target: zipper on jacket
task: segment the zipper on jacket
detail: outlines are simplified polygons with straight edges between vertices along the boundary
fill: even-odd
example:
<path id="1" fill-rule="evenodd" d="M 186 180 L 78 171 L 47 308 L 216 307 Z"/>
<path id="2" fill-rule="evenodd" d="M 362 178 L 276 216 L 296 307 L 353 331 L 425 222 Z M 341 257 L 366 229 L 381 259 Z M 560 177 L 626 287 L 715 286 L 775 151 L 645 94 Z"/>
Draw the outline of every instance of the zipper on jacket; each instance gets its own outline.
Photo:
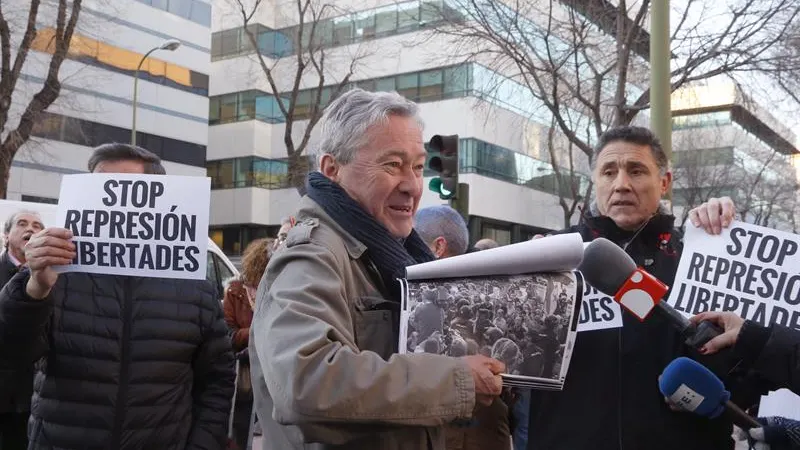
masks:
<path id="1" fill-rule="evenodd" d="M 114 419 L 114 427 L 111 438 L 109 448 L 117 450 L 121 448 L 121 435 L 126 411 L 125 408 L 129 379 L 130 353 L 130 345 L 132 321 L 132 309 L 130 287 L 130 283 L 131 277 L 125 276 L 123 286 L 122 313 L 123 327 L 121 347 L 121 359 L 119 379 Z"/>

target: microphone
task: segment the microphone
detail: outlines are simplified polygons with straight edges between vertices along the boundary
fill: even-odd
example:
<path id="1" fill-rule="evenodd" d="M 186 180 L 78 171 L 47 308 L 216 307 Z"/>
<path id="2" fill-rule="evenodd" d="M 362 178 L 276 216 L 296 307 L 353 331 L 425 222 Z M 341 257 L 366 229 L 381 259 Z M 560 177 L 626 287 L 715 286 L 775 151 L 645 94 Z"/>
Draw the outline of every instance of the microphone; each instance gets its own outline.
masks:
<path id="1" fill-rule="evenodd" d="M 711 419 L 718 417 L 724 413 L 735 424 L 745 430 L 764 426 L 754 418 L 750 416 L 730 400 L 731 393 L 726 390 L 721 380 L 708 369 L 694 360 L 684 357 L 679 357 L 671 362 L 664 370 L 659 380 L 659 388 L 662 394 L 671 401 L 684 409 L 704 417 Z"/>
<path id="2" fill-rule="evenodd" d="M 685 317 L 662 299 L 670 288 L 642 268 L 638 268 L 632 258 L 616 244 L 604 238 L 597 238 L 586 246 L 583 259 L 578 268 L 588 283 L 600 291 L 613 296 L 616 301 L 641 321 L 645 320 L 653 311 L 667 319 L 670 324 L 679 330 L 687 345 L 697 349 L 713 338 L 723 333 L 721 328 L 709 321 L 702 321 L 697 325 L 693 324 Z"/>

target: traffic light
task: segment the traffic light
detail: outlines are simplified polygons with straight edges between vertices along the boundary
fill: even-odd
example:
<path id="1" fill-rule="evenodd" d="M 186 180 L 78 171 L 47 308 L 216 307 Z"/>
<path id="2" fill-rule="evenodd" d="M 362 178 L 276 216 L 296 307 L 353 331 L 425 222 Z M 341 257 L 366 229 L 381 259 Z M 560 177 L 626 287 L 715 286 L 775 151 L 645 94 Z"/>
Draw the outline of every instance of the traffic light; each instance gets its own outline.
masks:
<path id="1" fill-rule="evenodd" d="M 439 156 L 432 157 L 429 162 L 429 168 L 437 172 L 440 176 L 432 178 L 429 184 L 429 188 L 433 191 L 439 194 L 440 198 L 445 200 L 457 198 L 458 186 L 458 180 L 459 158 L 458 154 L 459 146 L 459 139 L 458 135 L 450 135 L 446 136 L 434 135 L 429 142 L 430 149 L 435 152 L 439 152 Z"/>

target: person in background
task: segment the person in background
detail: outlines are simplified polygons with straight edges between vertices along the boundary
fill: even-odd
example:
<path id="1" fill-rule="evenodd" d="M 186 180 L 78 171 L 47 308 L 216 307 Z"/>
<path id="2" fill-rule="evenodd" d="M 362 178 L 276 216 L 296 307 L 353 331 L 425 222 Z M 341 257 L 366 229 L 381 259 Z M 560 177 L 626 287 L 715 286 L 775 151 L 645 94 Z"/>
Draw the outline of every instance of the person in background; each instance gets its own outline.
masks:
<path id="1" fill-rule="evenodd" d="M 277 234 L 277 236 L 273 243 L 274 248 L 278 248 L 286 239 L 289 230 L 296 224 L 296 220 L 294 216 L 286 216 L 281 221 L 281 225 Z"/>
<path id="2" fill-rule="evenodd" d="M 398 354 L 401 288 L 397 280 L 408 265 L 435 260 L 433 254 L 413 228 L 413 219 L 421 198 L 426 155 L 417 105 L 396 93 L 352 89 L 328 104 L 319 125 L 319 170 L 308 174 L 307 193 L 300 201 L 297 222 L 270 261 L 258 291 L 250 342 L 255 404 L 271 449 L 444 450 L 443 425 L 471 419 L 476 403 L 490 404 L 502 390 L 502 362 L 478 355 L 457 358 L 429 353 Z"/>
<path id="3" fill-rule="evenodd" d="M 33 381 L 34 369 L 32 363 L 21 367 L 0 368 L 0 450 L 19 449 L 27 449 L 27 425 L 30 408 L 30 401 L 33 389 Z M 8 217 L 4 225 L 3 234 L 5 245 L 5 250 L 0 256 L 0 287 L 4 286 L 26 263 L 24 247 L 33 235 L 44 228 L 40 215 L 36 211 L 20 210 Z"/>
<path id="4" fill-rule="evenodd" d="M 220 450 L 224 447 L 234 388 L 234 358 L 220 303 L 209 281 L 95 274 L 79 272 L 58 273 L 56 267 L 70 264 L 77 255 L 70 229 L 48 227 L 32 236 L 25 247 L 26 269 L 16 274 L 0 292 L 0 367 L 19 367 L 37 362 L 28 439 L 28 450 L 75 450 L 93 448 L 121 450 L 176 450 L 197 449 Z M 95 148 L 87 166 L 91 173 L 166 174 L 160 158 L 147 150 L 126 144 L 112 143 Z"/>
<path id="5" fill-rule="evenodd" d="M 416 214 L 414 228 L 436 257 L 438 259 L 461 255 L 466 252 L 469 238 L 467 226 L 462 216 L 454 209 L 446 205 L 438 205 L 420 209 Z"/>
<path id="6" fill-rule="evenodd" d="M 462 255 L 467 251 L 469 235 L 467 226 L 462 216 L 454 209 L 447 205 L 438 205 L 420 209 L 415 216 L 415 229 L 434 254 L 439 259 Z M 510 437 L 508 415 L 508 408 L 501 398 L 496 398 L 490 406 L 477 408 L 471 426 L 449 426 L 446 431 L 447 440 L 446 450 L 459 450 L 480 449 L 489 447 L 506 448 L 510 447 Z M 434 308 L 437 291 L 430 291 L 423 294 L 432 297 L 428 304 Z M 425 305 L 419 305 L 415 313 L 424 316 Z M 420 336 L 427 336 L 431 334 L 421 327 Z M 441 321 L 438 329 L 441 331 Z M 464 345 L 466 351 L 466 341 Z"/>
<path id="7" fill-rule="evenodd" d="M 225 322 L 232 331 L 232 345 L 239 362 L 237 373 L 236 393 L 233 423 L 235 441 L 239 449 L 244 450 L 248 441 L 253 400 L 250 366 L 248 352 L 249 336 L 255 303 L 255 296 L 258 285 L 263 275 L 275 244 L 275 239 L 269 238 L 263 238 L 252 241 L 245 250 L 242 257 L 240 275 L 230 282 L 226 289 L 223 304 L 224 308 Z"/>
<path id="8" fill-rule="evenodd" d="M 484 238 L 476 242 L 474 246 L 475 249 L 480 251 L 487 250 L 499 247 L 498 243 L 492 239 L 488 238 Z"/>

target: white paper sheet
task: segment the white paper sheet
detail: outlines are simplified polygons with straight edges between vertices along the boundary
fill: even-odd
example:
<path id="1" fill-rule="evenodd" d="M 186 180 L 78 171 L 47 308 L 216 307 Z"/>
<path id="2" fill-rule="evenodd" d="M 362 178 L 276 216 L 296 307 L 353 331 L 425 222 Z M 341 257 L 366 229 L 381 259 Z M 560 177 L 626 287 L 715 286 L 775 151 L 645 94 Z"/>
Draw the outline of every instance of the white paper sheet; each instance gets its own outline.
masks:
<path id="1" fill-rule="evenodd" d="M 406 280 L 457 278 L 496 275 L 509 275 L 544 272 L 554 272 L 574 270 L 581 263 L 585 246 L 579 233 L 561 234 L 462 255 L 407 267 Z"/>
<path id="2" fill-rule="evenodd" d="M 787 389 L 781 389 L 779 390 L 770 392 L 767 396 L 762 396 L 759 408 L 759 417 L 767 417 L 772 416 L 783 417 L 794 420 L 800 420 L 800 396 Z"/>

